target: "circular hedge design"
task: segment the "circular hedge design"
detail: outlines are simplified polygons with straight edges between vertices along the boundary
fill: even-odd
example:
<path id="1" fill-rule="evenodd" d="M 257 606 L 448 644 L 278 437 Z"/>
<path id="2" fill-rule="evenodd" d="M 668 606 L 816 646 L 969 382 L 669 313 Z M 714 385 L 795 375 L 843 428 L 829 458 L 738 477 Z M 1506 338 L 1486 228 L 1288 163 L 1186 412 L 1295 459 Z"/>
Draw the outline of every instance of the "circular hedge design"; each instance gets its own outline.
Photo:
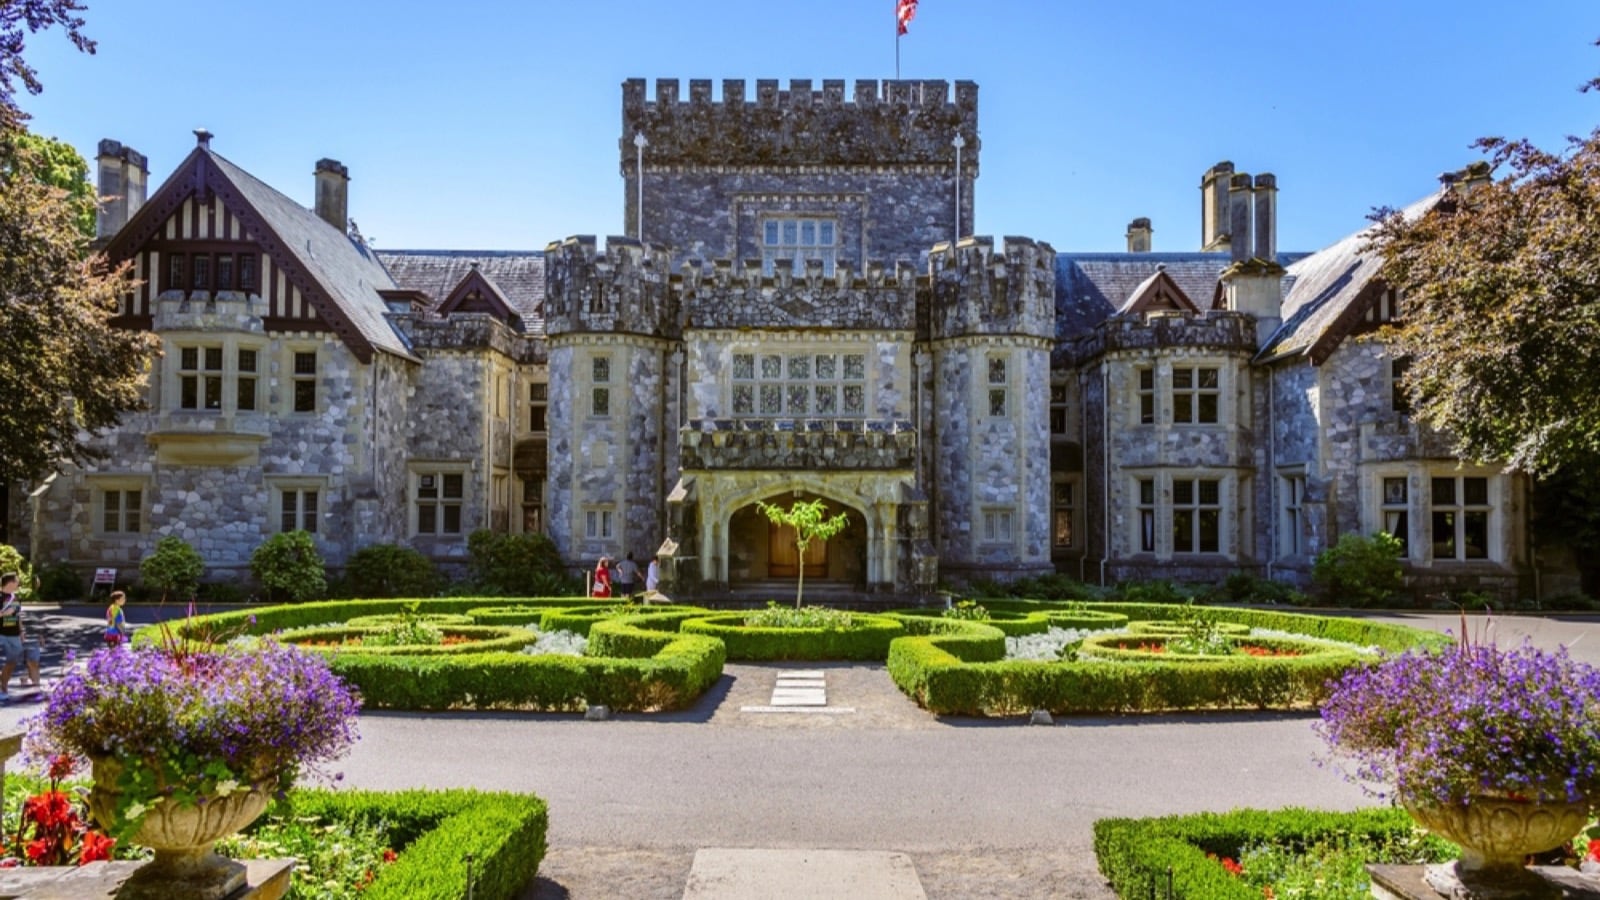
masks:
<path id="1" fill-rule="evenodd" d="M 378 629 L 332 625 L 299 629 L 278 635 L 280 641 L 294 644 L 314 651 L 351 654 L 425 656 L 519 651 L 535 639 L 536 634 L 527 628 L 478 626 L 445 626 L 440 629 L 446 641 L 459 641 L 437 645 L 428 644 L 373 646 L 347 641 L 368 637 L 376 633 Z"/>
<path id="2" fill-rule="evenodd" d="M 393 613 L 356 616 L 346 620 L 345 625 L 354 628 L 379 628 L 400 623 L 410 619 L 440 626 L 468 626 L 476 624 L 470 615 L 443 613 L 421 613 L 413 615 L 406 613 Z"/>
<path id="3" fill-rule="evenodd" d="M 890 642 L 908 633 L 905 626 L 898 618 L 880 615 L 856 614 L 849 628 L 778 628 L 745 625 L 746 611 L 689 618 L 679 626 L 682 633 L 717 637 L 725 643 L 728 660 L 848 660 L 882 661 L 888 656 Z"/>
<path id="4" fill-rule="evenodd" d="M 1126 626 L 1126 632 L 1137 635 L 1181 636 L 1190 632 L 1190 627 L 1182 622 L 1167 620 L 1140 620 L 1129 622 Z M 1231 636 L 1239 636 L 1248 635 L 1251 631 L 1250 626 L 1241 623 L 1225 622 L 1209 622 L 1206 627 L 1214 628 L 1220 634 Z"/>
<path id="5" fill-rule="evenodd" d="M 1289 637 L 1272 637 L 1241 635 L 1228 636 L 1225 641 L 1234 651 L 1228 654 L 1201 654 L 1181 652 L 1171 646 L 1178 636 L 1170 634 L 1113 633 L 1086 637 L 1079 648 L 1080 657 L 1131 662 L 1175 662 L 1205 664 L 1216 662 L 1236 662 L 1253 658 L 1304 659 L 1334 658 L 1357 655 L 1360 651 L 1352 646 L 1341 646 L 1323 641 Z"/>
<path id="6" fill-rule="evenodd" d="M 944 615 L 944 610 L 937 608 L 913 608 L 893 611 L 890 615 L 898 617 L 933 618 L 956 621 L 973 621 L 992 626 L 1010 637 L 1043 633 L 1049 630 L 1053 625 L 1047 614 L 1040 612 L 988 611 L 989 619 L 963 619 Z"/>

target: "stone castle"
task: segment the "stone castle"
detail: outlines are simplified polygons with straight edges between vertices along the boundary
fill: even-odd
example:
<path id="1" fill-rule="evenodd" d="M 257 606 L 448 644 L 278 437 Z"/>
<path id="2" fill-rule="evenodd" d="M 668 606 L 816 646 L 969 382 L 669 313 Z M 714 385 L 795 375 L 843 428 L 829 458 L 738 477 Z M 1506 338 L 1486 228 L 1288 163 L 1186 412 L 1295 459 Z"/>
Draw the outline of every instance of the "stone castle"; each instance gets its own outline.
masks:
<path id="1" fill-rule="evenodd" d="M 1129 224 L 1126 253 L 1062 254 L 1038 239 L 970 237 L 981 158 L 977 85 L 963 81 L 770 81 L 713 83 L 631 80 L 622 85 L 623 237 L 570 237 L 539 251 L 374 251 L 349 221 L 346 167 L 320 160 L 309 209 L 212 151 L 209 133 L 148 197 L 146 159 L 113 140 L 99 145 L 100 229 L 109 258 L 133 263 L 143 285 L 124 301 L 120 322 L 159 335 L 146 409 L 95 441 L 105 458 L 12 494 L 10 531 L 27 539 L 34 561 L 131 568 L 166 534 L 199 548 L 216 579 L 244 572 L 252 549 L 277 530 L 311 530 L 331 566 L 373 542 L 408 544 L 446 564 L 464 561 L 467 535 L 477 529 L 546 532 L 576 571 L 603 555 L 659 556 L 678 590 L 689 594 L 804 574 L 858 590 L 925 595 L 941 580 L 1065 573 L 1096 583 L 1143 577 L 1215 581 L 1239 570 L 1304 585 L 1313 556 L 1346 531 L 1395 533 L 1417 589 L 1517 592 L 1534 568 L 1523 479 L 1452 458 L 1448 441 L 1411 422 L 1395 384 L 1405 368 L 1385 337 L 1401 307 L 1357 233 L 1313 254 L 1277 250 L 1277 180 L 1220 163 L 1203 174 L 1199 252 L 1154 253 L 1148 219 Z M 818 497 L 850 518 L 846 531 L 802 557 L 755 505 Z M 1469 168 L 1417 202 L 1413 215 L 1486 175 Z"/>

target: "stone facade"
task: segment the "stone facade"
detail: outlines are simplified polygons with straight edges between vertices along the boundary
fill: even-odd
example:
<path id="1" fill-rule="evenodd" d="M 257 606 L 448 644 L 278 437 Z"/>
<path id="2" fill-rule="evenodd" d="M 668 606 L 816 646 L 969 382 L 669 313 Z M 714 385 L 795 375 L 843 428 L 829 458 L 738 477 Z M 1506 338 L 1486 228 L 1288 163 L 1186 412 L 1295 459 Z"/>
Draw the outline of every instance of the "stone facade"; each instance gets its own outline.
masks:
<path id="1" fill-rule="evenodd" d="M 1277 178 L 1218 163 L 1203 176 L 1201 253 L 1152 253 L 1150 221 L 1133 220 L 1127 254 L 1066 254 L 1028 238 L 970 238 L 980 154 L 976 85 L 938 81 L 754 83 L 712 83 L 625 81 L 619 149 L 626 237 L 573 237 L 530 251 L 373 251 L 346 227 L 348 171 L 333 159 L 318 162 L 315 212 L 255 181 L 201 144 L 146 204 L 142 186 L 101 214 L 108 255 L 133 262 L 148 284 L 126 303 L 124 321 L 162 337 L 145 411 L 95 441 L 103 460 L 9 495 L 37 560 L 130 567 L 167 533 L 194 543 L 217 578 L 240 577 L 255 546 L 278 529 L 310 526 L 332 566 L 372 542 L 402 542 L 458 567 L 473 529 L 546 532 L 576 572 L 603 555 L 658 556 L 678 595 L 806 576 L 859 590 L 928 595 L 940 579 L 1011 578 L 1061 571 L 1093 582 L 1152 577 L 1213 582 L 1239 570 L 1306 585 L 1313 557 L 1343 533 L 1394 530 L 1405 538 L 1412 581 L 1419 593 L 1525 588 L 1527 485 L 1494 467 L 1462 467 L 1443 436 L 1422 432 L 1392 402 L 1395 358 L 1384 340 L 1392 308 L 1358 234 L 1314 254 L 1280 254 L 1276 248 Z M 815 497 L 848 517 L 846 531 L 802 560 L 757 506 Z M 126 184 L 144 159 L 117 143 L 101 160 L 108 183 Z M 201 290 L 226 276 L 237 290 Z"/>

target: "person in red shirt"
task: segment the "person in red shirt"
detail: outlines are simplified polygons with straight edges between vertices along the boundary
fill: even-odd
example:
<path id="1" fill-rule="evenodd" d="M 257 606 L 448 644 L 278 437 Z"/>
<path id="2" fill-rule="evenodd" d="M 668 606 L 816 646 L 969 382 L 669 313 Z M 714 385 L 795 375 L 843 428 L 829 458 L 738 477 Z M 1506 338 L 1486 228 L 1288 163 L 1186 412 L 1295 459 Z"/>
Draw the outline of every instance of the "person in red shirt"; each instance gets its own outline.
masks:
<path id="1" fill-rule="evenodd" d="M 596 598 L 608 598 L 612 596 L 612 579 L 608 557 L 603 556 L 598 560 L 595 570 L 592 589 L 592 595 Z"/>

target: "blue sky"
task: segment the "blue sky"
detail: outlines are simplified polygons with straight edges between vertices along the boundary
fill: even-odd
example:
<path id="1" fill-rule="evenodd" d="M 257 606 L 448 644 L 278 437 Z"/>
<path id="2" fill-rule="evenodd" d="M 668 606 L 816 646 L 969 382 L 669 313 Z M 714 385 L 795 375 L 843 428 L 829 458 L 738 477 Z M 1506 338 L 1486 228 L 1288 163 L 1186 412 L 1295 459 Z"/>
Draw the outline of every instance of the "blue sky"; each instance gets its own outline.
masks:
<path id="1" fill-rule="evenodd" d="M 336 157 L 352 171 L 350 214 L 379 248 L 535 249 L 571 233 L 621 233 L 623 202 L 618 163 L 621 82 L 627 77 L 726 78 L 766 78 L 887 78 L 894 74 L 893 0 L 745 0 L 565 2 L 286 0 L 253 3 L 192 0 L 89 1 L 87 32 L 101 44 L 95 57 L 77 54 L 58 32 L 35 35 L 26 52 L 46 85 L 42 96 L 20 98 L 37 131 L 63 138 L 91 157 L 100 137 L 113 137 L 149 155 L 154 182 L 164 179 L 193 145 L 193 127 L 214 131 L 213 149 L 309 206 L 315 160 Z M 1399 205 L 1431 191 L 1438 173 L 1473 160 L 1470 142 L 1481 135 L 1527 136 L 1548 147 L 1600 123 L 1600 96 L 1574 89 L 1600 71 L 1600 7 L 1591 0 L 1532 0 L 1519 4 L 1433 0 L 1084 2 L 1080 0 L 925 0 L 901 47 L 903 77 L 978 81 L 983 168 L 977 186 L 977 232 L 1035 236 L 1063 250 L 1121 250 L 1129 219 L 1152 217 L 1157 251 L 1198 249 L 1200 174 L 1223 158 L 1249 173 L 1274 172 L 1280 185 L 1280 249 L 1314 250 L 1361 226 L 1373 205 Z"/>

